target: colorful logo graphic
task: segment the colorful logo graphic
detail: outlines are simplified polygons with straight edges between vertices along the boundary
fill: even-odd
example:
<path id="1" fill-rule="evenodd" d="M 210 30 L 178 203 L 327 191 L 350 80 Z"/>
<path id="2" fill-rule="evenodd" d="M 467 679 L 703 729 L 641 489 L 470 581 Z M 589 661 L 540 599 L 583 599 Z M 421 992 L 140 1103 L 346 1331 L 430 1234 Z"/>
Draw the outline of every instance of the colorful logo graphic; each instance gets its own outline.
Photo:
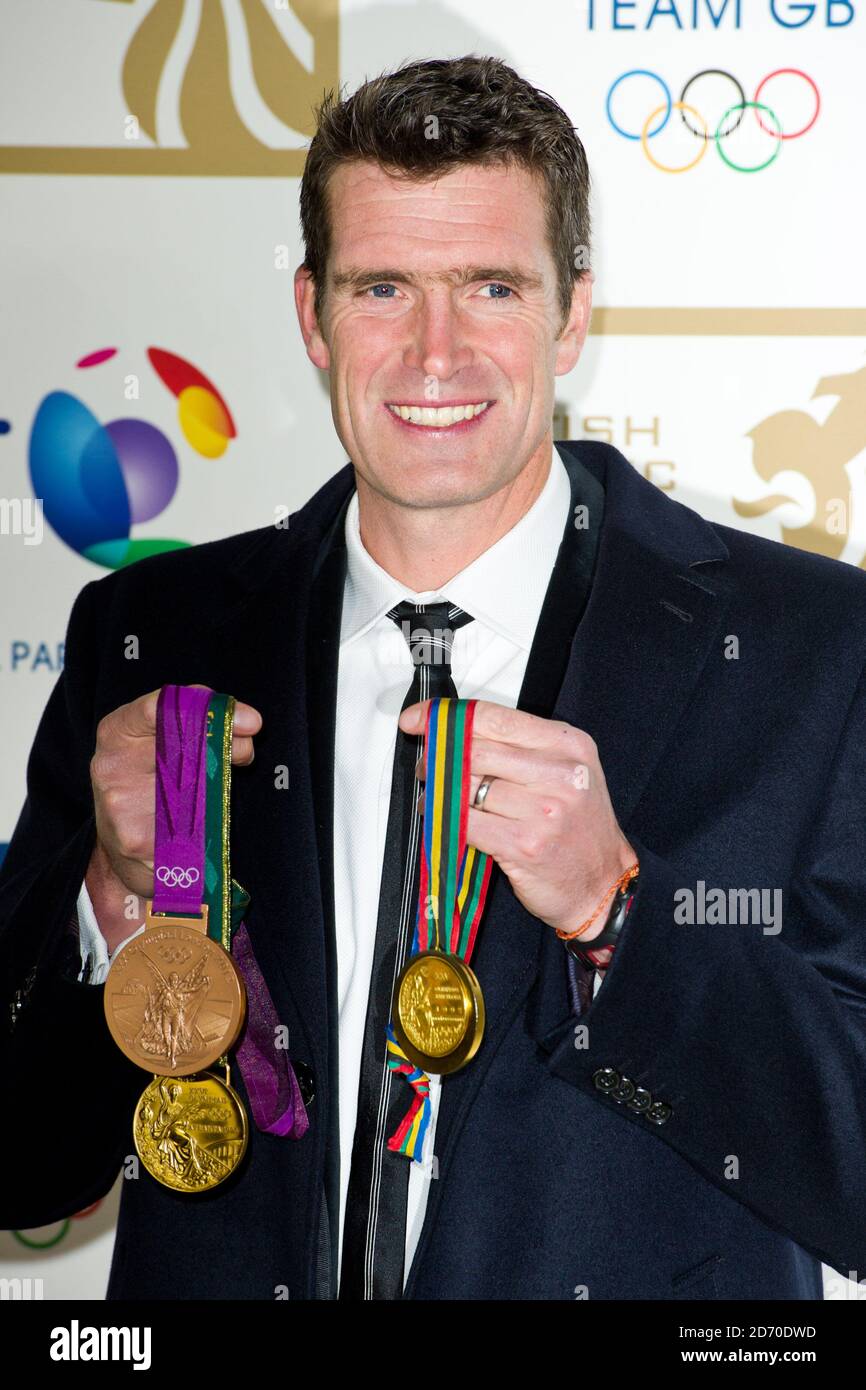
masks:
<path id="1" fill-rule="evenodd" d="M 713 142 L 725 166 L 737 172 L 748 173 L 761 171 L 773 163 L 781 152 L 783 142 L 803 137 L 815 125 L 820 109 L 820 95 L 814 80 L 800 69 L 779 68 L 764 76 L 757 86 L 752 100 L 747 101 L 742 85 L 732 73 L 719 69 L 706 69 L 696 73 L 686 81 L 677 100 L 673 101 L 670 89 L 662 76 L 647 69 L 634 69 L 621 74 L 610 86 L 606 99 L 606 112 L 611 128 L 625 139 L 639 141 L 645 157 L 658 171 L 674 174 L 691 170 L 701 161 Z M 613 115 L 613 97 L 627 80 L 648 79 L 657 85 L 664 97 L 664 102 L 638 118 L 639 129 L 626 129 Z M 694 157 L 679 165 L 664 164 L 650 147 L 650 142 L 665 129 L 673 109 L 679 111 L 683 126 L 698 143 Z M 770 140 L 765 157 L 748 164 L 737 162 L 722 144 L 740 127 L 747 109 L 753 109 L 756 125 Z M 788 84 L 776 87 L 777 97 L 784 96 L 789 106 L 794 106 L 792 78 L 804 84 L 810 109 L 798 116 L 799 126 L 785 130 L 775 110 L 765 103 L 767 84 L 784 77 Z M 737 99 L 731 104 L 729 91 L 720 101 L 717 82 L 710 82 L 710 106 L 721 105 L 721 116 L 714 109 L 709 121 L 686 98 L 701 79 L 720 79 L 731 86 Z M 762 111 L 769 120 L 769 125 L 761 118 Z M 621 92 L 618 105 L 623 101 Z"/>
<path id="2" fill-rule="evenodd" d="M 179 475 L 178 459 L 170 440 L 159 428 L 140 418 L 118 418 L 103 425 L 78 397 L 60 389 L 47 395 L 38 407 L 31 433 L 29 447 L 30 474 L 35 496 L 42 499 L 44 517 L 60 539 L 85 558 L 113 570 L 153 554 L 183 547 L 190 542 L 172 538 L 131 538 L 131 527 L 159 516 L 175 494 Z M 211 460 L 221 456 L 237 433 L 229 409 L 216 387 L 191 363 L 163 349 L 147 348 L 147 359 L 163 383 L 177 397 L 179 427 L 195 452 Z M 86 355 L 75 365 L 80 369 L 94 369 L 116 356 L 118 350 L 112 346 Z"/>

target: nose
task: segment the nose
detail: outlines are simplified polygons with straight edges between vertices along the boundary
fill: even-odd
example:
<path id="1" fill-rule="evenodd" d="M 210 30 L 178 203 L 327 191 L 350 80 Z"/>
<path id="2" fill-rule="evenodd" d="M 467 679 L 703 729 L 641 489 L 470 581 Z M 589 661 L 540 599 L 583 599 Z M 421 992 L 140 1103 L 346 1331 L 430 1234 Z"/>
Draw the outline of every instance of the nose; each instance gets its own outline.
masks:
<path id="1" fill-rule="evenodd" d="M 454 305 L 451 290 L 442 287 L 423 296 L 412 318 L 409 338 L 404 353 L 404 364 L 428 377 L 446 380 L 473 361 L 472 349 L 465 339 L 465 326 L 458 308 Z"/>

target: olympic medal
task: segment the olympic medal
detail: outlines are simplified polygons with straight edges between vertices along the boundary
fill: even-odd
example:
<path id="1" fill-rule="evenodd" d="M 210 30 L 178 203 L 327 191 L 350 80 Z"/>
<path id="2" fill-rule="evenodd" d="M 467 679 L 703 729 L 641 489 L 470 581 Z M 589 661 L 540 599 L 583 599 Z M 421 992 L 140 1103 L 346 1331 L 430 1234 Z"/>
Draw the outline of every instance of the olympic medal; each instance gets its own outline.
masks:
<path id="1" fill-rule="evenodd" d="M 460 957 L 437 950 L 418 952 L 407 964 L 397 981 L 395 1018 L 392 1025 L 396 1039 L 408 1059 L 428 1074 L 445 1074 L 456 1071 L 474 1057 L 482 1041 L 485 1019 L 483 996 L 476 975 Z"/>
<path id="2" fill-rule="evenodd" d="M 133 1119 L 133 1134 L 136 1151 L 144 1167 L 160 1184 L 180 1192 L 192 1193 L 213 1188 L 230 1176 L 244 1157 L 248 1141 L 248 1122 L 243 1104 L 231 1085 L 209 1072 L 186 1077 L 154 1076 L 139 1100 Z"/>
<path id="3" fill-rule="evenodd" d="M 183 1076 L 207 1069 L 235 1043 L 243 1024 L 246 1006 L 245 982 L 227 950 L 195 926 L 181 925 L 181 918 L 147 918 L 149 924 L 143 933 L 126 944 L 114 960 L 104 986 L 104 1007 L 108 1026 L 116 1043 L 128 1058 L 147 1071 L 168 1076 Z"/>

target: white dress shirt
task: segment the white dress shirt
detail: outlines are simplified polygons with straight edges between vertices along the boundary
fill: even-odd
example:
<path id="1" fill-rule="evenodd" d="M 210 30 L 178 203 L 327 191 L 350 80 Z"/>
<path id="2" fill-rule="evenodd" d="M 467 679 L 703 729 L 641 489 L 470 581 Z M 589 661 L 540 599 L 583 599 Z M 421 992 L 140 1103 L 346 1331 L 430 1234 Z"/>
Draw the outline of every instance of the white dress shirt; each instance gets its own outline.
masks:
<path id="1" fill-rule="evenodd" d="M 477 698 L 516 707 L 540 612 L 571 507 L 570 483 L 565 466 L 554 447 L 547 479 L 536 501 L 511 530 L 439 589 L 416 594 L 397 581 L 372 558 L 360 539 L 358 493 L 352 494 L 345 520 L 347 567 L 340 636 L 334 767 L 334 878 L 339 1020 L 339 1093 L 340 1173 L 339 1244 L 341 1248 L 357 1107 L 360 1068 L 377 920 L 398 716 L 415 671 L 407 640 L 386 613 L 403 599 L 423 604 L 444 599 L 463 608 L 475 620 L 454 631 L 451 672 L 460 698 Z M 420 1164 L 411 1160 L 407 1215 L 405 1271 L 407 1277 L 422 1226 L 433 1165 L 440 1079 L 431 1078 L 431 1116 Z M 89 956 L 92 984 L 102 983 L 121 942 L 110 957 L 84 884 L 77 903 L 83 974 Z M 404 1089 L 407 1109 L 413 1093 L 401 1075 L 391 1083 Z"/>

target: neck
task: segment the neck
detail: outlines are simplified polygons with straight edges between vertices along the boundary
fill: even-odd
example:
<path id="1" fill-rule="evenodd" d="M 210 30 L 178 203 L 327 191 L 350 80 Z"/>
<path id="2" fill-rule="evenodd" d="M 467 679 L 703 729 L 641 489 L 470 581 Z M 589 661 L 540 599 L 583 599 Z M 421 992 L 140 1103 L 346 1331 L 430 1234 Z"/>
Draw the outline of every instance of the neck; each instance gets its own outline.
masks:
<path id="1" fill-rule="evenodd" d="M 537 500 L 549 476 L 553 437 L 549 432 L 518 476 L 490 496 L 456 506 L 419 508 L 403 506 L 375 491 L 356 471 L 360 535 L 364 547 L 381 568 L 414 593 L 440 589 L 512 529 Z"/>

